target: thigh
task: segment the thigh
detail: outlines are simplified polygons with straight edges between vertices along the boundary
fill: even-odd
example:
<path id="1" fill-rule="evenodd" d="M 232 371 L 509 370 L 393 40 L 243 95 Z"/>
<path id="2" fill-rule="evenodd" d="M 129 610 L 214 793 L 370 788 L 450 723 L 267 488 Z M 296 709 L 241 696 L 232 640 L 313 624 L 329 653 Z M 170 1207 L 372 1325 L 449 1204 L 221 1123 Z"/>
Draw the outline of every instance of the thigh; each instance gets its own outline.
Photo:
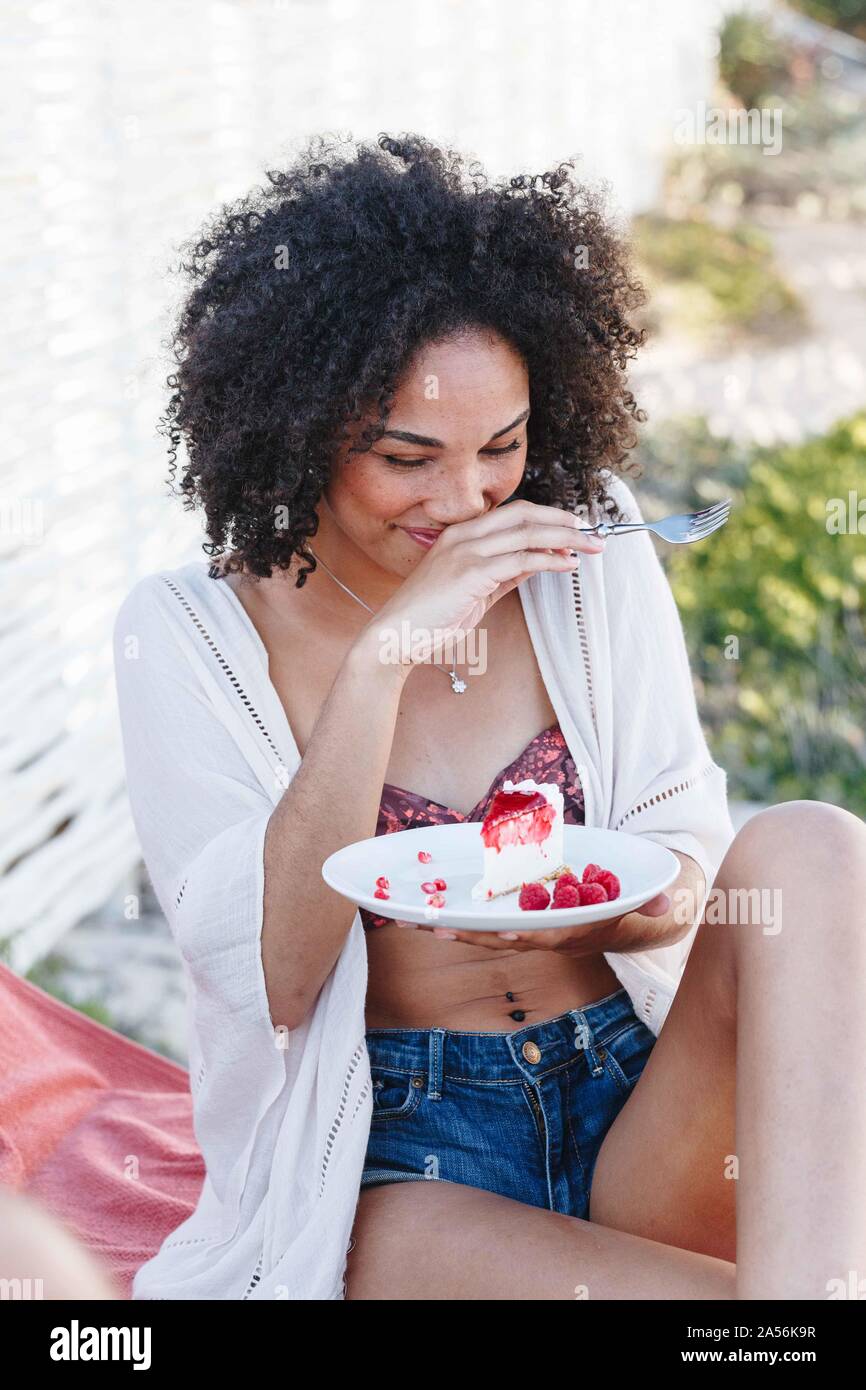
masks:
<path id="1" fill-rule="evenodd" d="M 663 1246 L 616 1230 L 607 1230 L 582 1219 L 516 1201 L 499 1194 L 441 1180 L 372 1187 L 361 1193 L 346 1271 L 346 1297 L 351 1300 L 646 1300 L 651 1299 L 732 1300 L 736 1272 L 730 1263 L 690 1251 Z"/>
<path id="2" fill-rule="evenodd" d="M 594 1223 L 728 1261 L 735 1261 L 736 1162 L 735 1147 L 736 994 L 731 940 L 725 928 L 701 923 L 670 1011 L 636 1085 L 602 1142 L 593 1175 L 589 1215 Z"/>

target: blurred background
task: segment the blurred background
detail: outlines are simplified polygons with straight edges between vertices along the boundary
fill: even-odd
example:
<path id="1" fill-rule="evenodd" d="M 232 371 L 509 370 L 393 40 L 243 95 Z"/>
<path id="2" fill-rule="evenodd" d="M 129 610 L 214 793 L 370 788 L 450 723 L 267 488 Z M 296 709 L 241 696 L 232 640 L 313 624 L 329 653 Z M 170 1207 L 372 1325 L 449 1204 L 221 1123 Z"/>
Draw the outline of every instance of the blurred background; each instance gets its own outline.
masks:
<path id="1" fill-rule="evenodd" d="M 735 825 L 766 803 L 801 797 L 825 799 L 866 815 L 866 30 L 866 0 L 726 4 L 721 0 L 551 0 L 533 9 L 514 0 L 152 0 L 140 7 L 95 0 L 7 0 L 3 22 L 4 347 L 0 541 L 0 953 L 14 970 L 111 1027 L 185 1064 L 185 1004 L 178 956 L 148 885 L 126 799 L 111 664 L 111 628 L 118 605 L 139 576 L 201 555 L 200 522 L 168 494 L 165 446 L 155 427 L 164 405 L 165 337 L 183 285 L 173 273 L 179 246 L 218 205 L 243 193 L 317 131 L 364 138 L 414 131 L 478 156 L 492 177 L 540 171 L 577 156 L 579 175 L 608 185 L 611 211 L 629 220 L 649 303 L 641 313 L 648 340 L 631 375 L 638 402 L 648 413 L 632 479 L 647 519 L 733 496 L 733 518 L 714 544 L 661 552 L 686 628 L 701 715 L 715 758 L 727 769 Z"/>

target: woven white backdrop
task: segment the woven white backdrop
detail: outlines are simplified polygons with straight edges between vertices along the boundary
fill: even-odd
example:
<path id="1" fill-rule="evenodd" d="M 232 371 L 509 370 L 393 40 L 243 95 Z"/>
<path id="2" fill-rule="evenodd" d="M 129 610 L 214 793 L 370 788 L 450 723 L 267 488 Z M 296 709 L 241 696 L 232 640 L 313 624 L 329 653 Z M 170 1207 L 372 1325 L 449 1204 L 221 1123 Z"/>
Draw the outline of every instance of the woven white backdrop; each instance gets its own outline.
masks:
<path id="1" fill-rule="evenodd" d="M 541 170 L 576 153 L 587 176 L 610 179 L 617 209 L 625 214 L 653 205 L 677 110 L 709 95 L 720 0 L 550 0 L 533 7 L 520 0 L 280 0 L 273 3 L 152 0 L 141 6 L 102 0 L 7 0 L 0 91 L 5 138 L 3 242 L 4 360 L 0 382 L 4 411 L 0 473 L 0 934 L 11 965 L 25 971 L 83 916 L 107 904 L 118 909 L 140 855 L 125 796 L 109 639 L 116 608 L 138 576 L 201 554 L 198 522 L 167 494 L 164 445 L 154 428 L 164 402 L 163 342 L 180 285 L 168 273 L 178 246 L 214 207 L 260 181 L 262 172 L 315 132 L 351 132 L 357 139 L 412 130 L 476 154 L 492 175 Z"/>

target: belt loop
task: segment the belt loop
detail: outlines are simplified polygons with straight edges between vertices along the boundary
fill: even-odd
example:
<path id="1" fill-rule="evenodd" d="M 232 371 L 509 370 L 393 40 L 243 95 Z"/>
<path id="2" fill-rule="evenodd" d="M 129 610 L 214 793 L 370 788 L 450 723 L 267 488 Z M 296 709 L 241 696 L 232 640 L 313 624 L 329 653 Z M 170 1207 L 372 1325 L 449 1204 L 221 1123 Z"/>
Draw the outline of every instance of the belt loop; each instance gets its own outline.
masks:
<path id="1" fill-rule="evenodd" d="M 597 1076 L 603 1073 L 604 1067 L 596 1049 L 594 1035 L 583 1010 L 571 1010 L 570 1015 L 574 1021 L 574 1044 L 576 1049 L 585 1051 L 592 1076 Z"/>
<path id="2" fill-rule="evenodd" d="M 445 1030 L 440 1028 L 430 1029 L 429 1038 L 429 1070 L 427 1096 L 430 1100 L 441 1100 L 444 1065 L 444 1044 Z"/>

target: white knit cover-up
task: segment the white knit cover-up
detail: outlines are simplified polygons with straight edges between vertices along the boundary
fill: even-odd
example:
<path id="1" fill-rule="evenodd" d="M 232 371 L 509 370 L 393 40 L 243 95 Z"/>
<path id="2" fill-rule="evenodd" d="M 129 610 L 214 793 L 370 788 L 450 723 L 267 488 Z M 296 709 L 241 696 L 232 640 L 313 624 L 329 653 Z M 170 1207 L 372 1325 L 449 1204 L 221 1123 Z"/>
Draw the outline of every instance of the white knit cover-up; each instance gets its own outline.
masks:
<path id="1" fill-rule="evenodd" d="M 198 1205 L 134 1276 L 133 1299 L 340 1299 L 372 1110 L 364 1015 L 367 975 L 365 932 L 357 912 L 339 958 L 305 1022 L 295 1030 L 275 1029 L 270 1019 L 260 948 L 265 827 L 301 761 L 283 706 L 269 678 L 266 649 L 233 591 L 200 560 L 138 580 L 118 610 L 114 630 L 114 659 L 130 803 L 148 872 L 183 960 L 188 989 L 190 1077 L 195 1133 L 207 1169 Z M 536 659 L 585 792 L 585 824 L 640 835 L 692 857 L 703 867 L 708 892 L 734 833 L 728 810 L 726 771 L 714 762 L 700 725 L 679 612 L 648 532 L 611 537 L 601 555 L 582 557 L 577 572 L 536 573 L 518 588 Z M 643 1019 L 656 1036 L 664 1025 L 695 931 L 670 947 L 605 956 Z M 608 474 L 607 486 L 630 521 L 643 518 L 624 480 Z"/>

